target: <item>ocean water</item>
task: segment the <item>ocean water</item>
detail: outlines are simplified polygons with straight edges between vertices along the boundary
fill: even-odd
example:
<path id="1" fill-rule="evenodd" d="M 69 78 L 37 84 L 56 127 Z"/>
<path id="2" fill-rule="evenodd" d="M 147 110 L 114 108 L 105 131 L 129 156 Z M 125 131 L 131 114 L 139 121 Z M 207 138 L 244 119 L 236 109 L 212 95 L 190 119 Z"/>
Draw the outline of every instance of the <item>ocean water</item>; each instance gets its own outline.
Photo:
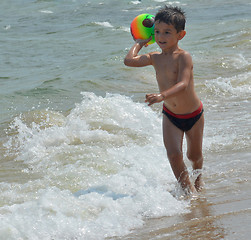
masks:
<path id="1" fill-rule="evenodd" d="M 0 7 L 1 54 L 0 59 L 0 239 L 46 239 L 85 239 L 90 240 L 113 239 L 248 239 L 251 233 L 249 225 L 251 218 L 251 192 L 250 188 L 251 152 L 250 136 L 251 130 L 250 82 L 251 78 L 251 3 L 246 0 L 179 1 L 147 0 L 138 1 L 92 0 L 19 0 L 13 1 L 1 0 Z M 191 200 L 180 197 L 179 189 L 168 162 L 163 144 L 161 128 L 162 119 L 160 103 L 149 108 L 144 102 L 145 93 L 158 92 L 154 71 L 151 67 L 141 68 L 129 68 L 123 65 L 123 59 L 133 42 L 129 27 L 133 18 L 142 13 L 155 14 L 163 4 L 177 5 L 185 10 L 187 17 L 187 35 L 179 44 L 193 56 L 196 90 L 204 105 L 205 113 L 205 129 L 203 150 L 205 159 L 203 172 L 206 189 L 197 198 Z M 141 52 L 158 51 L 158 45 L 152 44 Z M 191 172 L 189 161 L 185 160 Z"/>

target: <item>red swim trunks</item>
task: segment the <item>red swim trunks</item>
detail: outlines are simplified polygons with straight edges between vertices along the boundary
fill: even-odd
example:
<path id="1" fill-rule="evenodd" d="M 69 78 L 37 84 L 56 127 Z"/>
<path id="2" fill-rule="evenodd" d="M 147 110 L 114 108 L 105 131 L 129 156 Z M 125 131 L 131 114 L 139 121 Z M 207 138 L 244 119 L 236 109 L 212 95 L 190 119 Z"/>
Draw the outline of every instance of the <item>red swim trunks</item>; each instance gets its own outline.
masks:
<path id="1" fill-rule="evenodd" d="M 189 131 L 200 118 L 204 110 L 203 109 L 203 105 L 201 101 L 199 108 L 195 111 L 189 114 L 181 115 L 183 114 L 175 114 L 167 109 L 163 103 L 163 109 L 162 113 L 166 115 L 171 122 L 177 127 L 183 131 Z"/>

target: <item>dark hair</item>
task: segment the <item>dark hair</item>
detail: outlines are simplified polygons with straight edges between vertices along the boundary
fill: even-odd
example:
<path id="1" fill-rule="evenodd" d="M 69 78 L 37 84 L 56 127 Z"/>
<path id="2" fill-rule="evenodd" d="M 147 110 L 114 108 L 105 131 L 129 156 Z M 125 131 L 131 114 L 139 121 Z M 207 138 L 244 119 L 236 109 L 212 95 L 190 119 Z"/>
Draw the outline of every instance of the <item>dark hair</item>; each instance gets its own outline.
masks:
<path id="1" fill-rule="evenodd" d="M 178 7 L 166 6 L 165 6 L 158 11 L 155 17 L 155 21 L 164 22 L 164 23 L 173 25 L 177 31 L 178 32 L 185 29 L 185 25 L 186 21 L 185 12 Z"/>

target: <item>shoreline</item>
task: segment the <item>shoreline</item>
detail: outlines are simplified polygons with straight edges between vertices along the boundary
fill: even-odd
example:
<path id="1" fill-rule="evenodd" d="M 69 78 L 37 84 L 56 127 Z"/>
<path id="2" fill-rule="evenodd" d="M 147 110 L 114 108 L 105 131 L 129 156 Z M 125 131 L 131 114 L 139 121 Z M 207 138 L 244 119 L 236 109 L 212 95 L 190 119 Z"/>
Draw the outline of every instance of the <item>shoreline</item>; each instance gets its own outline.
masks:
<path id="1" fill-rule="evenodd" d="M 147 220 L 142 228 L 138 229 L 134 229 L 131 233 L 125 236 L 121 237 L 107 238 L 109 239 L 116 240 L 120 239 L 127 240 L 131 239 L 136 240 L 158 239 L 165 240 L 173 239 L 177 240 L 186 239 L 191 239 L 195 240 L 204 239 L 226 239 L 230 240 L 239 239 L 248 239 L 251 232 L 251 230 L 247 228 L 247 222 L 250 222 L 251 218 L 251 208 L 248 208 L 248 203 L 251 199 L 231 199 L 217 202 L 217 197 L 210 200 L 210 197 L 202 196 L 210 193 L 202 193 L 198 199 L 192 200 L 189 213 L 173 216 Z M 244 207 L 240 207 L 241 204 Z"/>

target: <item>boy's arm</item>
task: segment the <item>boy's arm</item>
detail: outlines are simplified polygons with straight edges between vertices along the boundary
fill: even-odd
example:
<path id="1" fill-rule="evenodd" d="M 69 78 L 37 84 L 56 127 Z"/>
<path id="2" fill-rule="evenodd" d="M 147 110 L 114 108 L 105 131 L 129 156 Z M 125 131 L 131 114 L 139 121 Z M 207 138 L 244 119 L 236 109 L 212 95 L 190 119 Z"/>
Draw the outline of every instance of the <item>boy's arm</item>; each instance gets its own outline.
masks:
<path id="1" fill-rule="evenodd" d="M 180 56 L 179 63 L 179 69 L 177 82 L 175 85 L 168 89 L 158 94 L 148 94 L 147 93 L 145 102 L 146 102 L 150 103 L 147 105 L 151 105 L 165 100 L 171 97 L 173 97 L 177 95 L 182 91 L 186 90 L 188 86 L 190 80 L 193 67 L 192 59 L 189 53 L 185 53 Z"/>
<path id="2" fill-rule="evenodd" d="M 147 43 L 152 39 L 150 38 L 146 40 L 136 40 L 135 44 L 132 47 L 129 51 L 124 60 L 124 64 L 127 66 L 134 67 L 141 67 L 145 66 L 152 65 L 151 57 L 150 54 L 138 55 L 139 52 L 143 46 L 147 46 Z"/>

